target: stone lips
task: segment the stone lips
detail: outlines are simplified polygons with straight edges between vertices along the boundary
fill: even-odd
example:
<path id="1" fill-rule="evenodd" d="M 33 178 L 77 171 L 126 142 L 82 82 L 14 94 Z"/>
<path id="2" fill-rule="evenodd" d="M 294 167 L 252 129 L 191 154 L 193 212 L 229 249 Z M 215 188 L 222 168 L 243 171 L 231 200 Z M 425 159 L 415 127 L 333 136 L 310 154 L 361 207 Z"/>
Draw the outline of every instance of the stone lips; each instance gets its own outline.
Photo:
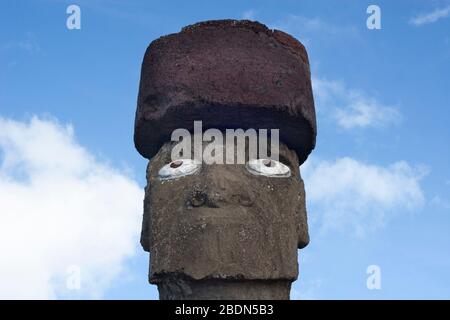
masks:
<path id="1" fill-rule="evenodd" d="M 161 37 L 150 44 L 143 59 L 136 116 L 134 139 L 137 150 L 145 157 L 149 159 L 155 155 L 164 142 L 170 141 L 172 131 L 178 128 L 193 130 L 193 120 L 202 120 L 203 129 L 212 128 L 224 129 L 229 128 L 280 129 L 280 139 L 297 152 L 301 165 L 315 146 L 316 132 L 316 122 L 308 59 L 306 51 L 302 44 L 288 34 L 275 30 L 271 30 L 259 23 L 246 20 L 219 20 L 203 22 L 183 28 L 181 32 Z"/>

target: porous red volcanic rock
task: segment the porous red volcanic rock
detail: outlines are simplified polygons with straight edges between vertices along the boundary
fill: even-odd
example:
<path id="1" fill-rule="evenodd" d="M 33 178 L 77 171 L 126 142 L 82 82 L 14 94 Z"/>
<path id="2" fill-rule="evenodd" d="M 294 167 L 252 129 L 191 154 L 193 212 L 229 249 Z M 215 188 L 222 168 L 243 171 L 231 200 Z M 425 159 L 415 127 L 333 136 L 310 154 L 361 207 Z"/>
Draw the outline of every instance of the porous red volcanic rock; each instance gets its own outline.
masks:
<path id="1" fill-rule="evenodd" d="M 134 140 L 137 150 L 145 157 L 151 159 L 165 142 L 169 141 L 173 130 L 179 128 L 193 129 L 193 120 L 202 120 L 203 128 L 280 129 L 280 140 L 297 153 L 300 163 L 304 162 L 315 145 L 316 131 L 315 111 L 311 85 L 308 57 L 304 46 L 291 36 L 281 31 L 268 29 L 265 25 L 247 20 L 219 20 L 203 22 L 183 28 L 181 32 L 161 37 L 150 44 L 143 59 L 136 116 Z"/>

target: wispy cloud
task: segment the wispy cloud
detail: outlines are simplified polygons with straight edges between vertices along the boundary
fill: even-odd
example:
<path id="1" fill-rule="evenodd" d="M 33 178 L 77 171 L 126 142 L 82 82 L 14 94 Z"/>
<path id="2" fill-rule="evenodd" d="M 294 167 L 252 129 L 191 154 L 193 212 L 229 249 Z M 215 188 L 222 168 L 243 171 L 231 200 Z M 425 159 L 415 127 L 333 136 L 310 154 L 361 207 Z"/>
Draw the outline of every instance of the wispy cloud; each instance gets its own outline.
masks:
<path id="1" fill-rule="evenodd" d="M 444 8 L 436 9 L 434 11 L 427 13 L 421 14 L 417 16 L 410 19 L 409 23 L 416 26 L 420 26 L 426 24 L 433 23 L 443 18 L 450 16 L 450 5 Z"/>
<path id="2" fill-rule="evenodd" d="M 358 37 L 358 29 L 353 26 L 345 24 L 332 24 L 318 17 L 309 17 L 298 15 L 293 15 L 291 14 L 282 19 L 269 24 L 269 28 L 281 30 L 290 34 L 299 39 L 304 44 L 309 45 L 312 43 L 327 43 L 333 40 L 338 39 L 341 37 Z"/>
<path id="3" fill-rule="evenodd" d="M 8 43 L 2 46 L 4 47 L 1 47 L 5 50 L 16 49 L 22 50 L 32 55 L 42 53 L 42 50 L 38 42 L 36 37 L 33 33 L 29 32 L 27 32 L 24 38 L 17 41 Z"/>
<path id="4" fill-rule="evenodd" d="M 323 285 L 324 281 L 322 278 L 309 279 L 307 280 L 301 278 L 295 282 L 291 290 L 291 300 L 315 300 L 320 299 L 318 292 Z"/>
<path id="5" fill-rule="evenodd" d="M 76 141 L 72 126 L 62 126 L 54 120 L 45 120 L 34 117 L 28 122 L 16 121 L 0 117 L 0 252 L 2 259 L 0 266 L 0 298 L 8 299 L 21 298 L 46 299 L 62 296 L 71 297 L 100 297 L 118 275 L 123 275 L 125 259 L 135 253 L 140 221 L 143 192 L 135 181 L 122 172 L 98 160 Z M 72 265 L 80 269 L 80 290 L 70 291 L 66 284 Z"/>
<path id="6" fill-rule="evenodd" d="M 317 111 L 331 116 L 341 128 L 347 129 L 373 127 L 380 127 L 400 122 L 401 118 L 400 112 L 395 108 L 390 106 L 386 106 L 364 92 L 359 90 L 348 88 L 343 82 L 317 78 L 313 78 L 313 91 L 315 96 Z"/>
<path id="7" fill-rule="evenodd" d="M 427 169 L 423 167 L 413 167 L 404 161 L 400 161 L 386 167 L 361 162 L 348 157 L 336 159 L 335 161 L 324 161 L 311 157 L 301 168 L 304 178 L 310 216 L 316 215 L 316 221 L 321 231 L 337 230 L 351 233 L 357 236 L 363 236 L 383 226 L 389 218 L 399 212 L 413 211 L 420 208 L 424 205 L 425 200 L 420 181 L 427 173 Z"/>
<path id="8" fill-rule="evenodd" d="M 434 206 L 448 210 L 450 209 L 450 201 L 446 199 L 441 197 L 440 195 L 436 195 L 431 199 L 430 204 Z"/>
<path id="9" fill-rule="evenodd" d="M 305 30 L 306 31 L 319 31 L 336 32 L 337 30 L 320 18 L 314 17 L 307 17 L 299 15 L 289 15 L 284 19 L 273 25 L 283 29 L 288 29 L 292 32 L 293 31 Z"/>
<path id="10" fill-rule="evenodd" d="M 246 11 L 242 14 L 242 19 L 251 20 L 255 20 L 256 18 L 256 14 L 255 10 L 251 9 L 250 9 Z"/>

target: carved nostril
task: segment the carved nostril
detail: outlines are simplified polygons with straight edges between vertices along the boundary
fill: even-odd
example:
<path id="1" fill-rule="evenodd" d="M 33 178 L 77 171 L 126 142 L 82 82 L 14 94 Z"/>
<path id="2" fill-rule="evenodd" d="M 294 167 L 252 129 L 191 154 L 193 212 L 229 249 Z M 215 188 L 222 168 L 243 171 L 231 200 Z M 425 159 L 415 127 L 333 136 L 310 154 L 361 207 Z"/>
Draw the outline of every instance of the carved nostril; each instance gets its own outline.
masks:
<path id="1" fill-rule="evenodd" d="M 235 193 L 235 191 L 231 191 L 230 189 L 224 188 L 220 191 L 216 188 L 198 187 L 194 187 L 189 196 L 186 203 L 188 210 L 197 207 L 219 208 L 229 206 L 229 205 L 234 206 L 238 205 L 239 206 L 250 207 L 254 205 L 255 198 L 253 193 L 249 192 Z"/>
<path id="2" fill-rule="evenodd" d="M 239 204 L 242 204 L 240 205 L 248 207 L 252 206 L 254 201 L 253 201 L 252 197 L 244 195 L 240 195 L 242 196 L 239 196 Z"/>
<path id="3" fill-rule="evenodd" d="M 207 199 L 206 194 L 200 191 L 195 191 L 192 195 L 190 201 L 191 205 L 194 207 L 199 207 L 205 204 L 205 203 Z"/>

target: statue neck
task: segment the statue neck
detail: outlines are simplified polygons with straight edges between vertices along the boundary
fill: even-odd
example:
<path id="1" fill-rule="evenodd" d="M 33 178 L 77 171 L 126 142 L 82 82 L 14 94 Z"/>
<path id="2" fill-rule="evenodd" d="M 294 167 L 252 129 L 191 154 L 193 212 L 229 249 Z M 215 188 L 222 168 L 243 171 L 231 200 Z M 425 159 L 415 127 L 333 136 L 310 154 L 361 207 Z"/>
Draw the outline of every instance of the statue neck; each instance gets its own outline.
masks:
<path id="1" fill-rule="evenodd" d="M 177 278 L 164 278 L 157 282 L 160 300 L 263 300 L 289 300 L 291 284 L 292 280 L 254 280 L 218 279 L 196 280 L 189 280 Z"/>

